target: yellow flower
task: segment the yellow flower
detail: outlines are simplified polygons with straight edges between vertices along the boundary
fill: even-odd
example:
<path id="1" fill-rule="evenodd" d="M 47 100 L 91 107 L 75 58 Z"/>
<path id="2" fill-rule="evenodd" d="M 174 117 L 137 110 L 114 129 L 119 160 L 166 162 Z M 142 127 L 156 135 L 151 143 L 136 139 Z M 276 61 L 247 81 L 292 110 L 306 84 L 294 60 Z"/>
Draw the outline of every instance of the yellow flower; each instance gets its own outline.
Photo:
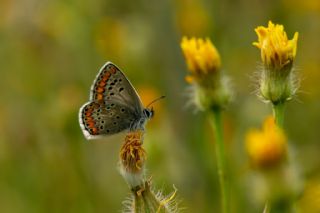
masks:
<path id="1" fill-rule="evenodd" d="M 186 77 L 186 81 L 193 86 L 192 94 L 194 98 L 193 101 L 197 107 L 201 110 L 206 110 L 214 108 L 224 108 L 229 101 L 231 94 L 228 83 L 228 79 L 224 76 L 223 77 L 220 70 L 221 64 L 220 56 L 217 50 L 210 40 L 210 39 L 193 38 L 189 39 L 184 36 L 181 42 L 181 47 L 186 60 L 186 63 L 191 75 Z"/>
<path id="2" fill-rule="evenodd" d="M 261 56 L 264 66 L 264 67 L 261 71 L 261 77 L 259 80 L 259 84 L 260 94 L 266 101 L 270 101 L 275 105 L 286 102 L 286 101 L 291 99 L 297 90 L 297 81 L 294 75 L 291 71 L 296 54 L 297 48 L 298 32 L 295 33 L 293 39 L 288 40 L 287 35 L 284 29 L 283 25 L 273 24 L 270 20 L 267 27 L 259 26 L 255 30 L 258 36 L 258 42 L 255 42 L 252 44 L 261 49 Z"/>
<path id="3" fill-rule="evenodd" d="M 258 36 L 258 42 L 253 42 L 253 45 L 261 49 L 261 58 L 263 62 L 266 66 L 278 69 L 281 69 L 287 65 L 291 66 L 294 59 L 296 55 L 298 35 L 298 32 L 295 33 L 293 39 L 289 41 L 283 26 L 284 25 L 274 24 L 269 20 L 268 27 L 259 26 L 255 30 Z"/>
<path id="4" fill-rule="evenodd" d="M 254 166 L 261 168 L 273 167 L 274 166 L 279 165 L 286 156 L 287 152 L 287 139 L 283 131 L 278 127 L 276 125 L 273 117 L 269 117 L 265 120 L 262 131 L 254 129 L 249 131 L 246 136 L 246 149 L 248 153 L 250 159 Z"/>
<path id="5" fill-rule="evenodd" d="M 189 76 L 185 79 L 190 83 L 194 80 L 198 81 L 202 79 L 208 77 L 208 75 L 216 72 L 220 69 L 221 63 L 219 54 L 217 50 L 210 40 L 210 39 L 206 38 L 205 40 L 200 38 L 197 39 L 195 38 L 188 39 L 187 37 L 183 37 L 181 43 L 181 47 L 185 57 L 188 68 L 191 73 L 191 76 Z"/>

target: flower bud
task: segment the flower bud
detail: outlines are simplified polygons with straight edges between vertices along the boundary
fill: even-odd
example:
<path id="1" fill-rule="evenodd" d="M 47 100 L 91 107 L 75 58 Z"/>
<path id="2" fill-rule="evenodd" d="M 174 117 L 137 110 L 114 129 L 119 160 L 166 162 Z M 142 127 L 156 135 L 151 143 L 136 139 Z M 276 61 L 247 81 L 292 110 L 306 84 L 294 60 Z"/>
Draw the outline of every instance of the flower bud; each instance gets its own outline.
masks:
<path id="1" fill-rule="evenodd" d="M 220 56 L 216 48 L 208 38 L 206 40 L 193 38 L 188 39 L 184 36 L 181 43 L 181 47 L 186 60 L 186 62 L 190 75 L 186 76 L 186 81 L 193 86 L 194 97 L 194 101 L 197 107 L 202 110 L 207 110 L 211 108 L 222 108 L 229 102 L 230 98 L 230 91 L 228 86 L 228 82 L 227 78 L 223 76 L 220 69 L 221 67 L 221 63 Z"/>
<path id="2" fill-rule="evenodd" d="M 253 45 L 257 47 L 261 50 L 261 57 L 263 65 L 259 82 L 259 87 L 261 96 L 266 100 L 270 101 L 274 104 L 284 102 L 292 98 L 295 93 L 297 89 L 294 77 L 292 73 L 292 69 L 294 60 L 296 55 L 297 48 L 298 32 L 295 33 L 293 39 L 289 40 L 285 31 L 283 25 L 274 24 L 269 20 L 268 27 L 259 26 L 255 30 L 258 36 L 258 42 L 253 42 Z"/>

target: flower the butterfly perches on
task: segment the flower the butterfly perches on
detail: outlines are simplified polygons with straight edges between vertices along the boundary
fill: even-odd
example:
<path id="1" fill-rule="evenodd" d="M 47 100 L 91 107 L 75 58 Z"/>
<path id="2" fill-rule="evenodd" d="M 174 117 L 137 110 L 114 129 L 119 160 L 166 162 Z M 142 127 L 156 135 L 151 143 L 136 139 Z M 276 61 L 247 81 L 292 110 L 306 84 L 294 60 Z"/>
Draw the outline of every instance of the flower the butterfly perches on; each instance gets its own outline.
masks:
<path id="1" fill-rule="evenodd" d="M 111 62 L 108 62 L 103 65 L 95 79 L 91 88 L 89 102 L 85 103 L 80 109 L 79 114 L 79 123 L 84 135 L 88 139 L 95 139 L 100 137 L 114 134 L 125 131 L 129 131 L 144 130 L 146 122 L 153 117 L 153 109 L 144 108 L 142 103 L 138 94 L 130 82 L 119 68 Z"/>
<path id="2" fill-rule="evenodd" d="M 178 212 L 178 207 L 176 202 L 175 197 L 177 191 L 175 188 L 174 192 L 167 196 L 163 196 L 161 192 L 155 193 L 151 187 L 152 183 L 150 179 L 148 181 L 145 177 L 145 163 L 147 156 L 146 152 L 142 147 L 144 136 L 144 131 L 138 130 L 139 131 L 130 132 L 126 135 L 124 144 L 121 148 L 119 156 L 120 160 L 119 165 L 121 174 L 129 186 L 133 197 L 129 201 L 125 203 L 125 212 L 135 212 L 139 213 L 156 212 L 167 212 L 169 213 Z"/>
<path id="3" fill-rule="evenodd" d="M 142 146 L 143 140 L 143 131 L 134 131 L 136 132 L 131 132 L 127 134 L 125 138 L 125 142 L 120 151 L 119 158 L 120 156 L 120 169 L 121 173 L 131 187 L 134 188 L 142 184 L 143 184 L 143 179 L 144 179 L 143 175 L 144 165 L 146 158 L 146 153 Z"/>

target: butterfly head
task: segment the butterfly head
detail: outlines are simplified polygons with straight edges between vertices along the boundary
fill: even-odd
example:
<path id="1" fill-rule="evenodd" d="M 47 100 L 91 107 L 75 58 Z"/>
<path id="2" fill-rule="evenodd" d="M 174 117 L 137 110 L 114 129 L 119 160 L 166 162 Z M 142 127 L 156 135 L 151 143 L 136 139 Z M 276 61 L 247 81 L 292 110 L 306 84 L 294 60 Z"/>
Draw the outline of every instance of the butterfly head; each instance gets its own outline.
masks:
<path id="1" fill-rule="evenodd" d="M 153 108 L 149 109 L 150 108 L 145 108 L 143 111 L 143 113 L 145 117 L 145 118 L 150 119 L 154 116 L 154 112 Z"/>
<path id="2" fill-rule="evenodd" d="M 143 113 L 145 117 L 145 118 L 150 119 L 154 116 L 154 112 L 153 107 L 149 108 L 152 104 L 166 97 L 164 96 L 162 96 L 154 100 L 150 103 L 149 103 L 145 109 L 144 108 Z"/>

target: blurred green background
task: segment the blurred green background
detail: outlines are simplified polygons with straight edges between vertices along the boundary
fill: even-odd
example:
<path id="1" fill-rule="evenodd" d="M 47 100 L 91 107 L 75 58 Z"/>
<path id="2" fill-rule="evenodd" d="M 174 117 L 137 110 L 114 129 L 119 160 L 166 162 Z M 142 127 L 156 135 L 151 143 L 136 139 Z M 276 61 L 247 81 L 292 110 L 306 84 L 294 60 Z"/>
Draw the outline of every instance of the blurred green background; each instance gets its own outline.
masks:
<path id="1" fill-rule="evenodd" d="M 178 190 L 178 199 L 185 212 L 219 212 L 219 188 L 216 170 L 213 134 L 204 115 L 187 106 L 189 95 L 188 86 L 184 80 L 186 68 L 179 44 L 182 36 L 210 37 L 220 52 L 224 71 L 231 77 L 233 87 L 236 92 L 233 101 L 225 113 L 225 136 L 233 177 L 232 203 L 234 212 L 263 212 L 252 204 L 253 198 L 245 180 L 250 170 L 244 148 L 244 137 L 248 128 L 261 126 L 263 119 L 271 113 L 271 107 L 259 100 L 253 93 L 255 86 L 252 79 L 260 60 L 260 51 L 250 44 L 257 39 L 253 29 L 259 25 L 267 26 L 268 19 L 284 25 L 290 40 L 295 32 L 299 31 L 298 50 L 295 64 L 297 73 L 301 78 L 301 86 L 296 98 L 288 104 L 285 121 L 285 126 L 298 168 L 305 179 L 304 184 L 312 189 L 320 185 L 320 149 L 319 138 L 320 116 L 320 57 L 318 53 L 320 46 L 320 2 L 316 0 L 275 0 L 271 1 L 219 0 L 175 0 L 99 1 L 67 0 L 0 0 L 0 161 L 0 212 L 119 212 L 122 208 L 122 201 L 130 195 L 128 187 L 117 170 L 118 153 L 123 140 L 123 135 L 90 142 L 85 140 L 78 123 L 78 109 L 88 100 L 90 87 L 100 67 L 107 61 L 112 61 L 122 69 L 137 89 L 145 104 L 161 95 L 168 97 L 155 105 L 155 118 L 148 123 L 145 147 L 148 154 L 147 168 L 156 189 L 162 189 L 166 195 L 173 190 L 173 183 Z M 312 192 L 304 191 L 298 204 L 301 209 L 314 205 Z"/>

